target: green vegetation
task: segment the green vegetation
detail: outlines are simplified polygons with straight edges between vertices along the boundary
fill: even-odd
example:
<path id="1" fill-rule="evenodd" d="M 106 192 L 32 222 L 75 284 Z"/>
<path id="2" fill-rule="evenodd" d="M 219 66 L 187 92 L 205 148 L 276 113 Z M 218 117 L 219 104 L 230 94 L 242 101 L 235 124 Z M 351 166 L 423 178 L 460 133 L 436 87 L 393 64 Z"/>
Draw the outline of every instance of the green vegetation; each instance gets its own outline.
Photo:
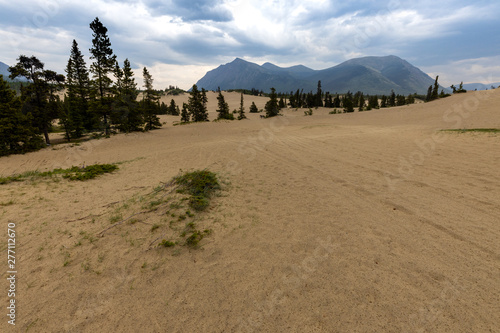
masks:
<path id="1" fill-rule="evenodd" d="M 463 88 L 463 80 L 460 84 L 458 89 L 453 85 L 449 86 L 452 88 L 454 94 L 457 93 L 463 93 L 467 92 L 467 90 Z"/>
<path id="2" fill-rule="evenodd" d="M 271 88 L 270 99 L 266 104 L 265 106 L 266 116 L 267 118 L 277 116 L 279 113 L 280 109 L 278 103 L 277 96 L 275 88 Z"/>
<path id="3" fill-rule="evenodd" d="M 252 103 L 249 109 L 249 112 L 252 113 L 257 113 L 259 112 L 258 108 L 255 103 L 255 102 L 252 101 Z"/>
<path id="4" fill-rule="evenodd" d="M 219 120 L 221 119 L 234 120 L 234 118 L 233 114 L 229 112 L 229 107 L 227 102 L 226 102 L 224 97 L 219 87 L 218 92 L 218 98 L 217 96 L 218 104 L 218 110 L 217 108 L 218 115 L 217 119 Z"/>
<path id="5" fill-rule="evenodd" d="M 177 87 L 170 85 L 169 87 L 165 89 L 165 91 L 167 95 L 171 95 L 175 96 L 180 95 L 186 93 L 185 91 Z"/>
<path id="6" fill-rule="evenodd" d="M 475 133 L 473 132 L 480 133 L 500 133 L 500 129 L 498 128 L 475 128 L 471 129 L 451 129 L 441 130 L 444 132 L 448 132 L 467 133 L 471 133 L 469 132 Z"/>
<path id="7" fill-rule="evenodd" d="M 197 122 L 208 121 L 208 117 L 207 104 L 208 100 L 206 95 L 206 91 L 203 87 L 200 93 L 195 83 L 192 88 L 191 93 L 191 97 L 189 97 L 188 102 L 186 106 L 186 110 L 191 118 L 192 122 Z M 183 122 L 188 122 L 189 118 L 185 115 L 181 113 Z M 184 113 L 184 107 L 183 110 Z"/>
<path id="8" fill-rule="evenodd" d="M 168 247 L 172 247 L 176 245 L 174 242 L 170 241 L 163 239 L 165 240 L 163 240 L 158 244 L 161 246 Z"/>
<path id="9" fill-rule="evenodd" d="M 188 194 L 190 195 L 189 204 L 192 208 L 198 211 L 205 210 L 208 206 L 213 192 L 220 189 L 220 185 L 217 179 L 216 174 L 207 170 L 199 170 L 197 171 L 189 172 L 174 178 L 174 182 L 179 186 L 178 192 Z"/>
<path id="10" fill-rule="evenodd" d="M 240 107 L 238 111 L 238 120 L 240 120 L 247 119 L 247 118 L 244 111 L 244 100 L 243 93 L 241 93 L 240 102 Z"/>
<path id="11" fill-rule="evenodd" d="M 33 180 L 45 178 L 51 178 L 60 175 L 66 179 L 83 181 L 95 178 L 106 173 L 110 173 L 118 169 L 118 166 L 114 164 L 95 164 L 97 165 L 92 165 L 82 168 L 76 166 L 65 169 L 60 168 L 45 172 L 35 171 L 28 171 L 21 174 L 18 174 L 6 177 L 0 177 L 0 185 L 18 181 Z"/>

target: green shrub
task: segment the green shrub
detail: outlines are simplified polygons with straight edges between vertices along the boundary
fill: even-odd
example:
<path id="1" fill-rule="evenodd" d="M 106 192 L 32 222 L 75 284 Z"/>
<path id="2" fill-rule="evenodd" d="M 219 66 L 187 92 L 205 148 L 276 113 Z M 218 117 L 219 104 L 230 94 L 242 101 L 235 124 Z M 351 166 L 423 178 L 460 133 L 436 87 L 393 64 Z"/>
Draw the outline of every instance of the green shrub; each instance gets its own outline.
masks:
<path id="1" fill-rule="evenodd" d="M 174 178 L 174 182 L 179 186 L 178 193 L 190 194 L 189 204 L 192 208 L 198 211 L 206 209 L 209 204 L 209 200 L 213 193 L 215 191 L 220 189 L 220 185 L 217 179 L 216 174 L 207 170 L 198 170 L 181 175 Z"/>
<path id="2" fill-rule="evenodd" d="M 175 243 L 164 239 L 165 240 L 163 240 L 158 244 L 161 246 L 167 247 L 171 247 L 175 246 Z"/>

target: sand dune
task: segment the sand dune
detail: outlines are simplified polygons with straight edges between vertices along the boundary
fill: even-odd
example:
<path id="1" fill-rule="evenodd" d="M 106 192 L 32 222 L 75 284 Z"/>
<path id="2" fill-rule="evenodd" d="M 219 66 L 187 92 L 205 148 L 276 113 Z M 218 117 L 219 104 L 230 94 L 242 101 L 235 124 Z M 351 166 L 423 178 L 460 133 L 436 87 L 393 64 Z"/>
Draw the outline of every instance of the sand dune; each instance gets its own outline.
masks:
<path id="1" fill-rule="evenodd" d="M 42 181 L 0 185 L 0 214 L 2 223 L 17 223 L 18 287 L 17 331 L 42 332 L 499 332 L 500 314 L 500 136 L 496 134 L 453 133 L 437 131 L 450 128 L 500 127 L 500 90 L 462 94 L 429 103 L 359 113 L 331 115 L 321 107 L 307 118 L 301 110 L 286 110 L 283 117 L 261 120 L 258 114 L 247 114 L 250 120 L 171 126 L 179 117 L 161 116 L 167 124 L 161 129 L 147 133 L 119 135 L 78 145 L 64 144 L 33 153 L 0 158 L 0 176 L 37 169 L 44 170 L 74 165 L 123 162 L 117 172 L 86 182 Z M 99 232 L 112 225 L 114 215 L 128 216 L 134 208 L 122 205 L 145 195 L 183 170 L 205 168 L 218 173 L 225 184 L 209 210 L 194 217 L 200 228 L 210 228 L 214 232 L 202 240 L 200 250 L 184 247 L 150 249 L 152 241 L 170 231 L 169 216 L 152 213 L 143 215 L 138 223 L 124 223 L 98 236 Z M 224 94 L 232 110 L 239 107 L 239 93 Z M 210 119 L 215 119 L 216 95 L 209 95 Z M 247 110 L 253 97 L 261 109 L 267 98 L 244 96 Z M 0 331 L 11 329 L 3 316 Z M 6 235 L 0 241 L 5 253 Z M 153 224 L 161 225 L 156 231 L 150 231 Z M 177 104 L 188 97 L 175 97 Z M 7 305 L 5 291 L 0 298 Z"/>

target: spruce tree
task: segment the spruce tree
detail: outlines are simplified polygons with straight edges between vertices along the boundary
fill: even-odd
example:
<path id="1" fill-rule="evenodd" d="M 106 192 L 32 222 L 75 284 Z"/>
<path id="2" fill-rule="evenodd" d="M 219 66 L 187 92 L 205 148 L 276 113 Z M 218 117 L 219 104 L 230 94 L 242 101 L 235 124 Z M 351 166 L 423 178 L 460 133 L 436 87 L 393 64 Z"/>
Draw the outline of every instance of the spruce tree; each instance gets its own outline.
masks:
<path id="1" fill-rule="evenodd" d="M 315 96 L 315 100 L 314 107 L 322 107 L 323 105 L 322 98 L 322 94 L 321 81 L 319 80 L 318 82 L 316 95 Z"/>
<path id="2" fill-rule="evenodd" d="M 191 95 L 188 100 L 188 109 L 192 119 L 192 121 L 196 122 L 207 121 L 208 119 L 208 114 L 206 108 L 206 95 L 203 88 L 201 93 L 195 84 L 192 88 Z"/>
<path id="3" fill-rule="evenodd" d="M 383 95 L 382 94 L 380 106 L 382 108 L 386 108 L 387 106 L 387 96 Z"/>
<path id="4" fill-rule="evenodd" d="M 218 98 L 217 96 L 218 104 L 218 110 L 217 108 L 218 115 L 217 119 L 226 119 L 233 120 L 234 116 L 230 113 L 228 103 L 226 102 L 224 97 L 219 87 L 218 92 Z"/>
<path id="5" fill-rule="evenodd" d="M 238 120 L 246 119 L 247 118 L 244 112 L 244 100 L 243 93 L 241 93 L 240 102 L 240 106 L 238 114 Z"/>
<path id="6" fill-rule="evenodd" d="M 278 115 L 280 110 L 278 104 L 277 96 L 275 88 L 273 87 L 269 96 L 270 100 L 266 102 L 265 109 L 266 113 L 266 117 L 273 117 Z"/>
<path id="7" fill-rule="evenodd" d="M 22 103 L 19 97 L 16 97 L 15 92 L 10 89 L 8 83 L 3 80 L 3 76 L 0 74 L 0 156 L 25 153 L 31 151 L 37 150 L 43 147 L 43 140 L 32 125 L 31 115 L 24 115 L 21 111 Z"/>
<path id="8" fill-rule="evenodd" d="M 143 96 L 142 106 L 143 110 L 143 115 L 145 123 L 145 130 L 152 130 L 158 128 L 162 126 L 159 119 L 157 115 L 159 110 L 159 101 L 160 97 L 157 92 L 153 88 L 153 80 L 151 75 L 145 66 L 143 72 L 144 85 L 145 89 Z"/>
<path id="9" fill-rule="evenodd" d="M 433 100 L 438 99 L 439 95 L 438 96 L 439 92 L 438 91 L 439 87 L 438 80 L 439 76 L 436 76 L 435 82 L 434 85 L 431 96 L 431 100 Z"/>
<path id="10" fill-rule="evenodd" d="M 365 100 L 363 94 L 361 93 L 359 97 L 359 102 L 358 100 L 359 106 L 359 111 L 363 111 L 364 109 L 365 104 Z"/>
<path id="11" fill-rule="evenodd" d="M 183 107 L 181 113 L 181 122 L 186 123 L 190 121 L 190 115 L 188 109 L 188 105 L 187 103 L 183 103 Z"/>
<path id="12" fill-rule="evenodd" d="M 105 134 L 109 136 L 110 128 L 108 121 L 111 111 L 112 98 L 110 95 L 112 92 L 111 86 L 113 81 L 107 76 L 115 70 L 116 57 L 111 48 L 111 43 L 107 34 L 108 29 L 97 18 L 89 24 L 92 31 L 93 31 L 92 48 L 90 48 L 91 57 L 89 57 L 95 61 L 91 64 L 90 70 L 93 75 L 94 100 L 92 104 L 92 110 L 98 117 L 102 117 Z"/>
<path id="13" fill-rule="evenodd" d="M 73 40 L 70 57 L 66 69 L 66 92 L 65 99 L 66 111 L 64 114 L 67 120 L 65 126 L 70 128 L 71 137 L 78 138 L 83 135 L 84 130 L 91 131 L 94 126 L 93 119 L 88 110 L 89 88 L 89 75 L 84 58 L 78 47 L 76 40 Z"/>
<path id="14" fill-rule="evenodd" d="M 432 86 L 433 85 L 429 86 L 426 97 L 426 102 L 428 102 L 432 100 L 432 94 L 433 90 Z"/>
<path id="15" fill-rule="evenodd" d="M 174 99 L 171 99 L 170 104 L 168 108 L 168 112 L 166 112 L 170 115 L 173 115 L 178 116 L 179 114 L 178 109 L 179 109 L 177 105 L 176 104 Z"/>
<path id="16" fill-rule="evenodd" d="M 394 91 L 392 90 L 391 89 L 391 94 L 388 100 L 388 105 L 389 107 L 393 107 L 396 106 L 396 95 Z"/>
<path id="17" fill-rule="evenodd" d="M 129 59 L 124 60 L 123 68 L 118 67 L 120 66 L 116 62 L 114 71 L 115 77 L 115 95 L 112 107 L 112 112 L 111 114 L 112 122 L 120 131 L 125 132 L 142 131 L 145 122 L 143 116 L 142 111 L 137 101 L 138 93 L 137 86 Z"/>
<path id="18" fill-rule="evenodd" d="M 53 120 L 58 118 L 59 114 L 58 109 L 54 107 L 54 103 L 55 93 L 54 88 L 51 84 L 58 85 L 64 81 L 64 76 L 48 70 L 44 70 L 44 65 L 36 56 L 29 57 L 22 55 L 18 58 L 18 63 L 13 67 L 9 68 L 10 73 L 9 78 L 14 79 L 20 76 L 27 78 L 30 83 L 29 85 L 21 88 L 21 97 L 23 101 L 23 114 L 31 113 L 33 124 L 44 136 L 47 145 L 51 144 L 48 134 L 51 129 Z"/>
<path id="19" fill-rule="evenodd" d="M 259 112 L 258 108 L 255 103 L 255 102 L 252 101 L 252 103 L 249 109 L 249 112 L 252 113 L 257 113 Z"/>

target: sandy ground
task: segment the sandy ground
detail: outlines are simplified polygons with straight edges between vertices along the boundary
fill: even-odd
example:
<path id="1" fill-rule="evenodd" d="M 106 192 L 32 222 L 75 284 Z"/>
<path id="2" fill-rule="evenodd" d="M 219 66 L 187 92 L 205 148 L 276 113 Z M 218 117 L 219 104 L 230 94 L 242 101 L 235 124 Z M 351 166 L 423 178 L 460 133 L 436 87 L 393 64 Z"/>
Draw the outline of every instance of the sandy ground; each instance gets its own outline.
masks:
<path id="1" fill-rule="evenodd" d="M 166 127 L 152 132 L 116 136 L 75 145 L 66 143 L 34 153 L 0 158 L 0 175 L 5 176 L 30 170 L 44 170 L 75 165 L 123 162 L 117 172 L 86 182 L 39 180 L 0 185 L 0 212 L 3 234 L 0 239 L 4 259 L 0 298 L 3 311 L 0 332 L 500 332 L 500 134 L 437 132 L 446 128 L 500 127 L 500 90 L 463 94 L 430 103 L 350 114 L 329 114 L 327 109 L 314 110 L 313 116 L 304 116 L 303 110 L 286 110 L 283 117 L 261 120 L 258 114 L 249 114 L 250 120 L 171 126 L 178 117 L 162 116 Z M 133 204 L 183 170 L 207 168 L 218 173 L 224 181 L 223 190 L 213 200 L 209 210 L 192 218 L 199 227 L 214 230 L 195 250 L 185 246 L 155 248 L 157 238 L 177 232 L 184 222 L 173 222 L 166 212 L 142 214 L 136 223 L 123 223 L 99 234 L 117 221 L 116 215 L 126 218 L 139 208 Z M 8 325 L 6 268 L 7 225 L 15 222 L 17 235 L 16 327 Z M 239 94 L 225 94 L 232 110 L 239 107 Z M 210 95 L 211 120 L 215 115 L 216 95 Z M 267 99 L 254 98 L 261 109 Z M 244 96 L 247 110 L 253 97 Z"/>

